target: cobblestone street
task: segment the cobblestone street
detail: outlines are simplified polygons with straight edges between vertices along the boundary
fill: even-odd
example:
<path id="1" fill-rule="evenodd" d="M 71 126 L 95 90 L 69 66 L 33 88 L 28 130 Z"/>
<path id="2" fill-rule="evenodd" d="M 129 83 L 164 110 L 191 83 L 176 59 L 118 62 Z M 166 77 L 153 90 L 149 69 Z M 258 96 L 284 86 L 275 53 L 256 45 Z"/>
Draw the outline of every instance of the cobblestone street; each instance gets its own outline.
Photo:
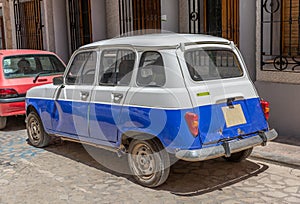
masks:
<path id="1" fill-rule="evenodd" d="M 204 162 L 190 163 L 180 161 L 171 167 L 171 174 L 166 183 L 157 189 L 148 189 L 134 183 L 130 176 L 125 173 L 129 171 L 125 157 L 120 159 L 114 154 L 106 151 L 69 142 L 58 143 L 43 150 L 34 148 L 27 144 L 27 137 L 23 118 L 10 118 L 8 122 L 9 126 L 5 130 L 0 132 L 0 203 L 132 203 L 252 203 L 300 203 L 300 170 L 295 168 L 282 166 L 250 159 L 240 163 L 229 163 L 219 159 Z"/>

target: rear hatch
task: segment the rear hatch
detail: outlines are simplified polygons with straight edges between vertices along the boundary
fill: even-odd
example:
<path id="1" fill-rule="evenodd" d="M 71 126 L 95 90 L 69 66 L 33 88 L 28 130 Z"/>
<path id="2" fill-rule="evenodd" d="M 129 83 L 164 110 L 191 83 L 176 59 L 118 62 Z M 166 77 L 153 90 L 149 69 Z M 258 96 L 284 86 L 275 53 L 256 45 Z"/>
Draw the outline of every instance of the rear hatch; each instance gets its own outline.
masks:
<path id="1" fill-rule="evenodd" d="M 250 135 L 269 128 L 260 104 L 260 100 L 254 87 L 248 76 L 239 52 L 228 45 L 206 45 L 204 46 L 193 46 L 193 48 L 185 50 L 181 57 L 179 56 L 184 74 L 186 79 L 187 88 L 190 94 L 195 113 L 199 115 L 199 132 L 202 144 L 206 145 L 215 143 L 219 141 L 234 139 L 238 137 Z"/>

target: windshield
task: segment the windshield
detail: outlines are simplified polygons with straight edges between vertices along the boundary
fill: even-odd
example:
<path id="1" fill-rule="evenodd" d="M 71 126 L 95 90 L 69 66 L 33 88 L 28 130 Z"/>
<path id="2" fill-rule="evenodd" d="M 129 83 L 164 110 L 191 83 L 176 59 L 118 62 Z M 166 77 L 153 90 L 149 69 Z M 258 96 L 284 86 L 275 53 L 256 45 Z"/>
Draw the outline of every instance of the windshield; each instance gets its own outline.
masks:
<path id="1" fill-rule="evenodd" d="M 38 74 L 47 75 L 53 75 L 62 73 L 65 69 L 65 66 L 56 56 L 52 55 L 21 55 L 17 56 L 13 56 L 5 57 L 3 61 L 3 71 L 6 79 L 7 78 L 15 78 L 30 77 L 34 77 Z"/>
<path id="2" fill-rule="evenodd" d="M 232 51 L 228 49 L 216 48 L 207 48 L 203 49 L 188 50 L 185 54 L 185 60 L 187 64 L 188 69 L 192 79 L 195 81 L 203 81 L 219 79 L 223 79 L 239 77 L 243 76 L 243 71 L 238 60 L 236 56 Z"/>

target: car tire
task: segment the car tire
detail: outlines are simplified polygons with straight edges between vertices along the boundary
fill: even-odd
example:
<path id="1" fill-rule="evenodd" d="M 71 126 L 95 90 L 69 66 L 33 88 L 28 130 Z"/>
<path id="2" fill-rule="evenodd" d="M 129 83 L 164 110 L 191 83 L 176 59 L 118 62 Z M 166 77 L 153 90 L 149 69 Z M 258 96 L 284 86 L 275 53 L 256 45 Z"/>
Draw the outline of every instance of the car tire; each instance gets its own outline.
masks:
<path id="1" fill-rule="evenodd" d="M 149 140 L 140 140 L 134 139 L 129 146 L 129 152 L 128 159 L 129 167 L 135 180 L 140 184 L 144 186 L 154 188 L 152 187 L 157 187 L 164 183 L 167 179 L 169 175 L 170 171 L 170 160 L 169 155 L 163 147 L 160 142 L 155 139 Z"/>
<path id="2" fill-rule="evenodd" d="M 40 148 L 48 146 L 50 142 L 51 137 L 45 132 L 43 125 L 40 118 L 36 112 L 32 112 L 28 115 L 27 120 L 26 127 L 27 129 L 28 137 L 30 144 L 36 147 Z"/>
<path id="3" fill-rule="evenodd" d="M 224 157 L 225 160 L 232 162 L 240 162 L 244 160 L 250 156 L 252 152 L 253 148 L 249 148 L 251 149 L 247 149 L 236 153 L 231 154 L 231 156 L 229 157 Z"/>
<path id="4" fill-rule="evenodd" d="M 7 121 L 7 117 L 3 116 L 0 116 L 0 130 L 4 129 L 6 127 Z"/>

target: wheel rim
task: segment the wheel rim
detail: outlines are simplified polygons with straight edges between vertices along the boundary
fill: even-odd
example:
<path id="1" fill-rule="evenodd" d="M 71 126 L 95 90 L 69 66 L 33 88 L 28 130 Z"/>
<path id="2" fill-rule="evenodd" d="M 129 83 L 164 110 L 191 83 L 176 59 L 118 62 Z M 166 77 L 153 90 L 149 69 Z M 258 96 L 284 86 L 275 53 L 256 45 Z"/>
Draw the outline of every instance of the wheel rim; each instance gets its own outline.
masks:
<path id="1" fill-rule="evenodd" d="M 30 129 L 29 133 L 30 139 L 33 144 L 36 144 L 40 142 L 41 138 L 41 128 L 38 120 L 34 117 L 32 117 L 29 122 L 29 131 Z"/>
<path id="2" fill-rule="evenodd" d="M 153 150 L 148 146 L 144 144 L 137 144 L 133 149 L 130 156 L 130 161 L 131 165 L 134 175 L 138 177 L 140 180 L 147 181 L 151 179 L 155 176 L 156 171 L 156 167 L 155 156 Z"/>

